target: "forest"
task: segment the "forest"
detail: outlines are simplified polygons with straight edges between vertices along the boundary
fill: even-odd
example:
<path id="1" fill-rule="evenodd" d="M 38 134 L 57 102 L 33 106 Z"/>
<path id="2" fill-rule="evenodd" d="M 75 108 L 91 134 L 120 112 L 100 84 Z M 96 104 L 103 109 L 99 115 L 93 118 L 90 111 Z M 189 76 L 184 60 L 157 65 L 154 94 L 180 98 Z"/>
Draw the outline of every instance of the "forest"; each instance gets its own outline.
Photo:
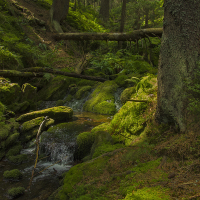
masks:
<path id="1" fill-rule="evenodd" d="M 200 41 L 199 37 L 200 29 L 200 3 L 196 0 L 51 0 L 0 0 L 0 200 L 16 199 L 23 200 L 159 200 L 181 200 L 200 199 L 200 135 L 199 128 L 200 106 Z"/>

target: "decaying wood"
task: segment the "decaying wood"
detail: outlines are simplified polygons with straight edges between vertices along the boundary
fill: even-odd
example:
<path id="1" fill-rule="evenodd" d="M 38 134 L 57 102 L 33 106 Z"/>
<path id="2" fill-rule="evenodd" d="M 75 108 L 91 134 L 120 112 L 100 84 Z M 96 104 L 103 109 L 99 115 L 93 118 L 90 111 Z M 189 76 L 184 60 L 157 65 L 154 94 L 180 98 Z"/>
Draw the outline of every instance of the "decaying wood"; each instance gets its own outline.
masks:
<path id="1" fill-rule="evenodd" d="M 54 35 L 54 39 L 59 40 L 97 40 L 116 41 L 133 41 L 148 37 L 161 37 L 163 32 L 163 29 L 161 28 L 150 28 L 146 29 L 137 30 L 127 33 L 59 33 Z"/>
<path id="2" fill-rule="evenodd" d="M 6 78 L 11 77 L 43 77 L 44 75 L 44 73 L 40 73 L 28 72 L 22 72 L 15 70 L 0 70 L 0 76 L 2 76 Z"/>
<path id="3" fill-rule="evenodd" d="M 79 78 L 96 81 L 102 82 L 106 82 L 104 81 L 108 80 L 100 77 L 95 77 L 89 76 L 73 73 L 63 72 L 58 70 L 46 68 L 38 67 L 33 67 L 35 68 L 30 68 L 24 69 L 20 71 L 12 70 L 0 70 L 0 76 L 2 76 L 6 78 L 11 77 L 43 77 L 44 75 L 44 73 L 49 73 L 62 75 L 72 77 Z"/>
<path id="4" fill-rule="evenodd" d="M 32 171 L 32 175 L 29 183 L 28 189 L 30 189 L 34 175 L 34 174 L 37 164 L 39 152 L 39 137 L 41 134 L 41 132 L 48 118 L 48 117 L 47 115 L 40 125 L 39 130 L 38 128 L 38 132 L 36 138 L 36 156 L 35 163 L 34 167 Z"/>
<path id="5" fill-rule="evenodd" d="M 74 73 L 70 73 L 57 70 L 48 68 L 36 67 L 32 68 L 27 68 L 22 70 L 22 71 L 31 72 L 40 73 L 38 72 L 48 73 L 57 74 L 71 77 L 80 78 L 84 79 L 97 81 L 104 82 L 107 80 L 108 79 L 106 79 L 99 77 L 95 77 L 83 75 Z"/>

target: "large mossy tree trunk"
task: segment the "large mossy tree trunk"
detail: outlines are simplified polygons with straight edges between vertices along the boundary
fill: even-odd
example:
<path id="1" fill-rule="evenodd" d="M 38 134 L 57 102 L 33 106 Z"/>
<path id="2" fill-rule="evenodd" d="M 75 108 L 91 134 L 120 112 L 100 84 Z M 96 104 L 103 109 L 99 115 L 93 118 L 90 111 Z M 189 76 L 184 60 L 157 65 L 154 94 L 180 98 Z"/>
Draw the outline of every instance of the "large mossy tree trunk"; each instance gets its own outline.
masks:
<path id="1" fill-rule="evenodd" d="M 158 95 L 156 115 L 156 120 L 160 123 L 169 124 L 178 127 L 181 132 L 185 132 L 187 129 L 187 121 L 190 115 L 187 109 L 188 104 L 188 100 L 187 85 L 185 84 L 185 80 L 192 79 L 194 78 L 195 70 L 198 66 L 197 62 L 199 61 L 200 55 L 200 5 L 199 1 L 195 0 L 165 0 L 164 7 L 164 14 L 163 33 L 161 47 L 160 52 L 158 76 Z"/>
<path id="2" fill-rule="evenodd" d="M 63 33 L 63 31 L 60 25 L 60 22 L 67 16 L 69 8 L 69 0 L 53 0 L 52 6 L 50 11 L 51 23 L 51 24 L 55 30 L 59 33 Z"/>

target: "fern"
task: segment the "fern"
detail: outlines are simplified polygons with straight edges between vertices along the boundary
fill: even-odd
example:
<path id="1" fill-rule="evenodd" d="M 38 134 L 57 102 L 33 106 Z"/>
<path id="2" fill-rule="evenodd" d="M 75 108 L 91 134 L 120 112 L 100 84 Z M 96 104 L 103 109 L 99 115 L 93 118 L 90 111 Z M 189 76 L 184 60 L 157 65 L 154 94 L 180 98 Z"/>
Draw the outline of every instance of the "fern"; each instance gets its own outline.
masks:
<path id="1" fill-rule="evenodd" d="M 53 76 L 49 73 L 45 73 L 43 77 L 49 82 L 49 81 L 52 77 Z"/>

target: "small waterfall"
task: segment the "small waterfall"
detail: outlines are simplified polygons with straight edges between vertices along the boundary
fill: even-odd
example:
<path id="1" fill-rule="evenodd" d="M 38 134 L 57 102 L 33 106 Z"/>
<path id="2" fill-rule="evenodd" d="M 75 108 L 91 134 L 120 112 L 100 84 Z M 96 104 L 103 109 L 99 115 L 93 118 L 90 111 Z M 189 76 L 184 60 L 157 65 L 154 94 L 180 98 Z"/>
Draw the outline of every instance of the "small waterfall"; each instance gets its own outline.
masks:
<path id="1" fill-rule="evenodd" d="M 117 88 L 117 90 L 114 94 L 115 100 L 115 104 L 117 111 L 122 107 L 122 103 L 120 99 L 121 93 L 123 92 L 124 88 Z"/>
<path id="2" fill-rule="evenodd" d="M 70 107 L 74 110 L 72 111 L 81 112 L 83 111 L 83 106 L 84 104 L 88 99 L 90 95 L 94 90 L 93 88 L 89 93 L 88 91 L 88 95 L 86 97 L 82 98 L 79 100 L 74 98 L 70 101 L 68 101 L 63 105 L 66 106 Z M 64 100 L 68 97 L 69 93 L 65 96 Z"/>
<path id="3" fill-rule="evenodd" d="M 59 164 L 67 165 L 68 164 L 73 162 L 73 155 L 75 150 L 76 138 L 77 133 L 76 132 L 72 133 L 70 133 L 64 129 L 57 129 L 54 133 L 44 132 L 42 134 L 42 139 L 40 151 L 40 154 L 43 153 L 47 156 L 48 156 L 47 160 L 53 163 L 60 161 Z"/>

